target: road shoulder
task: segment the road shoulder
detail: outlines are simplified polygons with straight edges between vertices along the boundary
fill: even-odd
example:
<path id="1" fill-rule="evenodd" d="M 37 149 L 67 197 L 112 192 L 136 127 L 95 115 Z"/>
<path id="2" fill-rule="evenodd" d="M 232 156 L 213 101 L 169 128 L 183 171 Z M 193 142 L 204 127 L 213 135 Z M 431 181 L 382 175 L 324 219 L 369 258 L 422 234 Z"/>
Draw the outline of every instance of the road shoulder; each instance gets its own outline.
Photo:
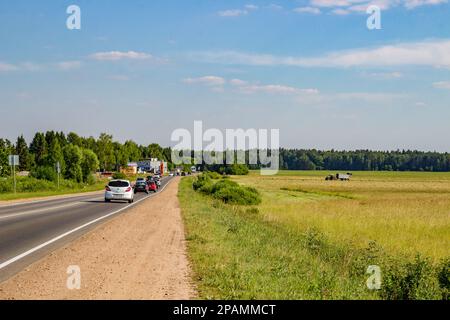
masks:
<path id="1" fill-rule="evenodd" d="M 96 228 L 72 243 L 57 250 L 41 260 L 33 264 L 15 276 L 0 284 L 0 299 L 191 299 L 196 297 L 196 292 L 190 278 L 191 272 L 187 257 L 184 228 L 177 196 L 180 178 L 176 178 L 157 196 L 146 200 L 119 216 Z M 73 285 L 74 274 L 67 273 L 78 269 L 80 270 L 81 285 L 79 289 L 68 289 L 67 280 Z"/>

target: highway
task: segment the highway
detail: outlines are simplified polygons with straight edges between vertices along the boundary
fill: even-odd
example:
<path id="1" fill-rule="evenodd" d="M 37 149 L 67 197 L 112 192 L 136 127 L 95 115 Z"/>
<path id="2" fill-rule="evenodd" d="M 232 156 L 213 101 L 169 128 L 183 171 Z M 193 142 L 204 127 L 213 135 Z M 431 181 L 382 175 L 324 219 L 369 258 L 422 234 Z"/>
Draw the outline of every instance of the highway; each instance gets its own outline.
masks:
<path id="1" fill-rule="evenodd" d="M 139 193 L 135 195 L 135 200 L 133 204 L 119 202 L 105 203 L 103 193 L 36 201 L 7 205 L 0 205 L 0 283 L 19 272 L 28 266 L 56 249 L 78 238 L 96 226 L 119 214 L 126 212 L 126 210 L 148 198 L 154 197 L 164 190 L 165 186 L 170 182 L 172 178 L 167 177 L 162 179 L 160 191 L 151 194 Z"/>

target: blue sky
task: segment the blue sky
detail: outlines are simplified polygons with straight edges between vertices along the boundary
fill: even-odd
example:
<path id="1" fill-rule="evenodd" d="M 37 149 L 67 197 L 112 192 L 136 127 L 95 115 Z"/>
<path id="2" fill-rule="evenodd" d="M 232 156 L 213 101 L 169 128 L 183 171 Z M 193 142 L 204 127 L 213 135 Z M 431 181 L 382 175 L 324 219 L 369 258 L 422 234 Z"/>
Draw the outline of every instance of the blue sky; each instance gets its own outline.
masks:
<path id="1" fill-rule="evenodd" d="M 12 139 L 23 133 L 29 140 L 36 130 L 74 131 L 86 136 L 109 132 L 118 140 L 132 139 L 143 144 L 155 142 L 171 146 L 170 135 L 175 128 L 193 129 L 193 120 L 203 120 L 205 128 L 280 128 L 281 145 L 287 147 L 331 149 L 412 149 L 450 151 L 450 19 L 450 6 L 447 0 L 316 0 L 294 1 L 120 1 L 116 0 L 76 1 L 19 1 L 0 2 L 0 136 Z M 382 30 L 367 30 L 365 9 L 371 4 L 381 7 Z M 66 7 L 76 3 L 81 9 L 81 30 L 68 30 Z"/>

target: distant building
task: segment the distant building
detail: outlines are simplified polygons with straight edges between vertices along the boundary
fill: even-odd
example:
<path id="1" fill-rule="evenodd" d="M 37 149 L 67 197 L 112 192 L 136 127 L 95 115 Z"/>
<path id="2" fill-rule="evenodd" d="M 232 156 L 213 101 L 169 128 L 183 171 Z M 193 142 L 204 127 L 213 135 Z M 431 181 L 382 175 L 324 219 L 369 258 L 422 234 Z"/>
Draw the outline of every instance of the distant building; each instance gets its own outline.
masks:
<path id="1" fill-rule="evenodd" d="M 157 158 L 149 158 L 151 159 L 147 159 L 140 161 L 137 162 L 137 167 L 146 172 L 156 173 L 156 172 L 160 171 L 161 165 L 163 165 L 163 173 L 167 173 L 168 169 L 167 162 L 158 160 Z"/>
<path id="2" fill-rule="evenodd" d="M 138 172 L 138 164 L 136 163 L 128 163 L 126 167 L 121 167 L 120 172 L 125 174 L 128 175 L 136 175 Z"/>

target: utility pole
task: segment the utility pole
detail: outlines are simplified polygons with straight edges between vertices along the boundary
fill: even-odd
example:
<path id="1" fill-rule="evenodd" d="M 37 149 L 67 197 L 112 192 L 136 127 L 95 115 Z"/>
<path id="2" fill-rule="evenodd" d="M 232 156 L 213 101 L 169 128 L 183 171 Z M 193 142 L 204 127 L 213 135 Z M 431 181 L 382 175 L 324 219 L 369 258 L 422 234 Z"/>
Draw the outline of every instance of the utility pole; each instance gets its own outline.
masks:
<path id="1" fill-rule="evenodd" d="M 59 160 L 56 164 L 57 174 L 57 185 L 59 191 L 60 185 L 60 178 L 61 168 Z"/>

